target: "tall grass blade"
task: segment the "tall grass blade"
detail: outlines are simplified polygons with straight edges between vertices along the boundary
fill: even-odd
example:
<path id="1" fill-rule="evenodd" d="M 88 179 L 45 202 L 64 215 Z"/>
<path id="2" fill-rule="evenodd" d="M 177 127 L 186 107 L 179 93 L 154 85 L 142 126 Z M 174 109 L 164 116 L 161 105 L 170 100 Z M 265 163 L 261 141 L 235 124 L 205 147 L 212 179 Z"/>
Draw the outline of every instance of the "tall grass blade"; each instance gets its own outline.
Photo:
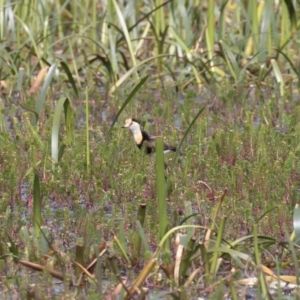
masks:
<path id="1" fill-rule="evenodd" d="M 163 6 L 161 8 L 156 10 L 154 14 L 155 24 L 151 23 L 152 30 L 154 34 L 156 44 L 155 49 L 157 55 L 162 53 L 163 52 L 164 40 L 165 39 L 168 27 L 165 23 L 164 10 Z M 160 73 L 162 70 L 162 59 L 158 57 L 157 64 L 157 73 Z M 162 4 L 162 0 L 155 0 L 155 6 L 159 8 Z"/>
<path id="2" fill-rule="evenodd" d="M 300 206 L 297 204 L 294 209 L 293 220 L 293 224 L 295 235 L 295 239 L 294 241 L 296 245 L 300 246 Z"/>
<path id="3" fill-rule="evenodd" d="M 47 91 L 51 83 L 55 71 L 57 67 L 57 63 L 53 63 L 49 69 L 47 75 L 46 75 L 44 83 L 40 93 L 39 96 L 36 106 L 36 113 L 37 113 L 39 117 L 46 99 Z M 34 125 L 37 125 L 38 119 L 36 119 L 34 123 Z"/>
<path id="4" fill-rule="evenodd" d="M 252 23 L 251 21 L 252 27 L 252 34 L 250 37 L 250 38 L 252 41 L 252 53 L 250 54 L 254 54 L 258 52 L 258 48 L 259 30 L 259 18 L 258 13 L 259 15 L 258 5 L 257 1 L 251 1 L 251 15 Z M 249 4 L 250 6 L 250 3 Z"/>
<path id="5" fill-rule="evenodd" d="M 276 57 L 280 56 L 278 54 L 281 54 L 288 62 L 290 66 L 293 71 L 297 76 L 299 81 L 300 75 L 300 70 L 298 70 L 299 66 L 294 65 L 290 57 L 285 53 L 279 49 L 273 49 L 279 53 L 276 55 Z"/>
<path id="6" fill-rule="evenodd" d="M 165 28 L 165 20 L 164 11 L 163 7 L 160 7 L 162 8 L 156 10 L 155 13 L 155 25 L 156 35 L 159 36 L 164 32 Z M 155 6 L 158 7 L 162 6 L 162 5 L 162 0 L 155 0 Z"/>
<path id="7" fill-rule="evenodd" d="M 226 10 L 229 0 L 223 0 L 221 4 L 220 11 L 220 17 L 218 23 L 219 23 L 218 34 L 217 40 L 222 40 L 224 38 L 224 34 L 226 29 L 226 14 L 227 10 Z"/>
<path id="8" fill-rule="evenodd" d="M 123 30 L 124 35 L 126 40 L 131 58 L 133 66 L 136 66 L 136 61 L 133 49 L 132 50 L 132 45 L 128 30 L 127 26 L 122 13 L 120 9 L 116 0 L 112 0 L 113 4 L 119 19 L 119 21 Z"/>
<path id="9" fill-rule="evenodd" d="M 134 67 L 130 68 L 126 73 L 119 78 L 117 82 L 113 85 L 109 91 L 109 94 L 112 94 L 116 89 L 117 88 L 124 82 L 125 82 L 127 78 L 129 78 L 132 74 L 134 72 L 143 65 L 147 64 L 152 60 L 154 60 L 160 57 L 168 57 L 171 55 L 167 54 L 163 54 L 161 55 L 153 56 L 144 60 L 138 64 Z"/>
<path id="10" fill-rule="evenodd" d="M 294 265 L 294 267 L 296 278 L 296 283 L 298 287 L 300 283 L 300 276 L 299 261 L 298 254 L 296 252 L 295 248 L 295 244 L 289 238 L 288 242 L 289 250 L 291 254 L 291 259 Z M 286 231 L 286 236 L 288 236 L 288 234 Z M 298 250 L 298 247 L 297 248 Z"/>
<path id="11" fill-rule="evenodd" d="M 139 255 L 140 257 L 141 244 L 142 238 L 140 234 L 140 230 L 138 230 L 139 231 L 135 233 L 131 259 L 133 262 L 133 264 L 135 264 L 134 262 L 137 262 Z M 139 207 L 137 218 L 138 219 L 137 222 L 138 229 L 139 229 L 140 227 L 141 231 L 144 224 L 146 212 L 146 206 L 145 204 L 141 204 Z"/>
<path id="12" fill-rule="evenodd" d="M 224 41 L 220 40 L 219 43 L 221 49 L 223 53 L 223 57 L 225 58 L 227 65 L 228 68 L 231 74 L 235 81 L 236 82 L 238 81 L 240 70 L 239 72 L 239 67 L 237 63 L 236 58 L 233 53 L 231 49 L 226 44 Z"/>
<path id="13" fill-rule="evenodd" d="M 0 3 L 1 7 L 0 5 L 0 40 L 3 41 L 6 35 L 6 30 L 4 29 L 8 27 L 5 25 L 7 25 L 5 17 L 5 5 L 3 5 L 7 2 L 5 0 L 1 0 Z"/>
<path id="14" fill-rule="evenodd" d="M 66 126 L 67 140 L 69 144 L 72 139 L 72 135 L 71 116 L 70 108 L 69 99 L 64 97 L 59 99 L 55 109 L 53 120 L 51 135 L 51 155 L 52 159 L 55 163 L 59 163 L 59 159 L 62 155 L 62 153 L 60 153 L 59 144 L 59 135 L 60 121 L 63 109 L 65 110 L 65 120 Z"/>
<path id="15" fill-rule="evenodd" d="M 286 36 L 287 36 L 289 32 L 292 32 L 291 27 L 291 26 L 288 9 L 284 2 L 284 1 L 282 2 L 281 11 L 282 9 L 281 14 L 279 38 L 279 43 L 276 44 L 282 45 Z"/>
<path id="16" fill-rule="evenodd" d="M 173 159 L 173 162 L 170 169 L 170 173 L 172 173 L 175 165 L 183 143 L 188 135 L 191 129 L 195 123 L 197 119 L 202 113 L 204 110 L 206 106 L 205 104 L 199 111 L 194 118 L 185 132 L 184 135 L 180 141 L 179 145 L 178 146 L 176 151 L 175 156 Z"/>
<path id="17" fill-rule="evenodd" d="M 165 242 L 171 235 L 172 234 L 179 230 L 183 229 L 186 230 L 188 228 L 202 229 L 206 229 L 208 228 L 203 226 L 197 225 L 180 225 L 182 226 L 177 226 L 170 229 L 159 242 L 159 247 L 157 251 L 155 252 L 154 256 L 157 257 L 158 257 L 160 250 L 163 246 Z"/>
<path id="18" fill-rule="evenodd" d="M 194 254 L 195 248 L 195 244 L 196 240 L 193 238 L 191 238 L 188 243 L 187 247 L 185 249 L 184 254 L 181 261 L 180 265 L 179 274 L 180 285 L 183 284 L 185 276 L 187 271 L 191 266 L 191 261 L 190 259 L 193 254 Z"/>
<path id="19" fill-rule="evenodd" d="M 284 96 L 284 83 L 283 79 L 282 74 L 278 65 L 277 61 L 275 59 L 271 59 L 271 62 L 276 79 L 277 83 L 279 84 L 280 90 L 280 95 L 283 96 Z"/>
<path id="20" fill-rule="evenodd" d="M 33 127 L 33 126 L 28 119 L 29 118 L 24 118 L 25 122 L 24 122 L 32 135 L 39 146 L 42 148 L 44 147 L 44 144 L 38 131 L 37 127 Z"/>
<path id="21" fill-rule="evenodd" d="M 17 81 L 16 88 L 17 91 L 21 91 L 22 90 L 22 86 L 24 78 L 25 70 L 22 66 L 20 69 L 19 67 L 18 77 Z"/>
<path id="22" fill-rule="evenodd" d="M 208 3 L 207 18 L 207 22 L 206 39 L 208 52 L 208 56 L 211 62 L 212 67 L 213 65 L 213 61 L 212 61 L 214 54 L 214 48 L 215 28 L 215 14 L 214 10 L 215 2 L 214 0 L 209 0 Z"/>
<path id="23" fill-rule="evenodd" d="M 147 75 L 138 82 L 138 83 L 133 89 L 117 113 L 116 116 L 113 121 L 109 129 L 107 135 L 106 140 L 107 142 L 108 138 L 110 135 L 114 125 L 118 119 L 120 115 L 125 108 L 132 99 L 133 97 L 141 87 L 146 81 L 148 79 L 149 75 Z"/>
<path id="24" fill-rule="evenodd" d="M 121 273 L 118 266 L 116 258 L 113 256 L 109 256 L 108 259 L 112 268 L 113 272 L 114 273 L 116 277 L 122 285 L 124 289 L 128 292 L 128 291 L 124 283 L 123 282 L 121 275 Z"/>
<path id="25" fill-rule="evenodd" d="M 39 177 L 37 172 L 35 172 L 34 176 L 33 195 L 33 218 L 35 233 L 38 238 L 40 237 L 41 224 L 42 220 L 41 211 L 41 201 L 40 188 L 40 184 Z"/>
<path id="26" fill-rule="evenodd" d="M 103 261 L 102 257 L 99 253 L 100 249 L 96 249 L 96 252 L 97 260 L 95 273 L 98 283 L 97 289 L 100 297 L 102 297 L 103 293 L 103 275 L 104 277 L 103 270 L 102 261 Z"/>
<path id="27" fill-rule="evenodd" d="M 193 217 L 191 216 L 193 215 L 192 202 L 190 201 L 185 201 L 184 204 L 185 209 L 184 210 L 185 216 L 188 216 L 185 218 L 185 222 L 190 225 L 192 225 L 194 221 Z M 194 232 L 195 232 L 193 228 L 189 228 L 188 230 L 187 228 L 187 235 L 188 239 L 191 239 L 193 235 L 194 237 Z"/>
<path id="28" fill-rule="evenodd" d="M 166 0 L 168 1 L 164 1 L 161 5 L 157 5 L 157 2 L 153 9 L 148 11 L 147 13 L 143 13 L 139 20 L 131 26 L 128 29 L 129 33 L 131 31 L 141 23 L 146 20 L 149 20 L 151 16 L 155 14 L 155 12 L 164 6 L 168 6 L 166 5 L 173 2 L 173 0 Z M 118 43 L 120 42 L 119 40 Z M 154 34 L 156 34 L 155 32 Z"/>
<path id="29" fill-rule="evenodd" d="M 70 146 L 73 140 L 73 119 L 71 105 L 69 98 L 68 97 L 64 103 L 64 111 L 65 119 L 66 137 L 66 141 L 68 146 Z M 60 160 L 60 157 L 59 158 Z"/>
<path id="30" fill-rule="evenodd" d="M 200 273 L 202 273 L 203 268 L 202 266 L 200 267 L 195 269 L 194 267 L 193 269 L 190 273 L 184 284 L 184 288 L 186 288 L 186 289 L 193 285 L 196 279 L 196 276 Z"/>
<path id="31" fill-rule="evenodd" d="M 166 190 L 164 168 L 164 142 L 162 137 L 158 137 L 155 141 L 156 159 L 156 187 L 158 203 L 159 233 L 159 241 L 163 238 L 167 231 L 168 224 L 167 217 Z M 169 248 L 169 244 L 167 242 L 165 246 L 165 250 Z"/>
<path id="32" fill-rule="evenodd" d="M 71 72 L 68 66 L 65 62 L 61 61 L 63 62 L 60 62 L 61 67 L 63 68 L 67 76 L 69 81 L 72 86 L 73 90 L 77 97 L 79 96 L 78 90 L 75 82 Z"/>
<path id="33" fill-rule="evenodd" d="M 215 247 L 220 247 L 223 238 L 223 234 L 225 229 L 226 217 L 222 217 L 221 219 L 220 226 L 218 230 L 217 238 L 216 242 Z M 219 253 L 218 252 L 214 252 L 212 258 L 210 269 L 210 274 L 213 274 L 211 275 L 216 276 L 218 270 L 217 266 L 217 262 L 219 255 Z"/>
<path id="34" fill-rule="evenodd" d="M 114 240 L 121 252 L 126 261 L 127 261 L 128 265 L 131 265 L 131 262 L 127 254 L 127 252 L 125 248 L 117 237 L 118 236 L 114 236 Z"/>
<path id="35" fill-rule="evenodd" d="M 39 243 L 40 252 L 42 255 L 46 255 L 47 251 L 48 252 L 51 247 L 51 243 L 50 239 L 51 233 L 48 227 L 45 226 L 41 226 L 41 233 L 42 235 L 40 239 L 40 245 Z"/>
<path id="36" fill-rule="evenodd" d="M 290 19 L 292 30 L 294 32 L 296 31 L 297 27 L 297 12 L 294 6 L 294 4 L 292 0 L 284 0 L 285 3 L 287 7 Z M 298 3 L 299 5 L 299 2 Z"/>
<path id="37" fill-rule="evenodd" d="M 123 250 L 124 249 L 128 248 L 126 246 L 126 239 L 124 227 L 124 221 L 121 217 L 119 220 L 118 228 L 119 226 L 119 232 L 118 237 L 119 241 L 122 246 Z"/>
<path id="38" fill-rule="evenodd" d="M 6 254 L 6 249 L 4 247 L 3 243 L 0 243 L 0 257 L 1 257 Z M 0 240 L 3 241 L 4 239 L 4 234 L 3 236 L 2 231 L 0 228 Z"/>
<path id="39" fill-rule="evenodd" d="M 235 286 L 235 285 L 232 279 L 230 279 L 229 283 L 230 295 L 232 300 L 238 300 L 237 292 Z"/>
<path id="40" fill-rule="evenodd" d="M 254 237 L 253 241 L 254 245 L 254 253 L 256 266 L 260 269 L 258 270 L 259 274 L 259 278 L 260 286 L 262 290 L 263 299 L 269 299 L 268 294 L 268 290 L 263 272 L 262 271 L 262 266 L 260 253 L 259 248 L 258 236 L 257 229 L 257 224 L 253 225 L 253 237 Z"/>
<path id="41" fill-rule="evenodd" d="M 30 41 L 32 44 L 35 54 L 36 55 L 38 59 L 38 63 L 39 63 L 42 69 L 44 67 L 44 63 L 42 58 L 42 54 L 37 45 L 36 40 L 33 36 L 33 32 L 21 18 L 16 14 L 14 14 L 14 18 L 20 22 L 24 29 L 27 33 Z M 22 7 L 26 7 L 26 5 L 22 5 Z"/>
<path id="42" fill-rule="evenodd" d="M 36 235 L 36 232 L 34 228 L 30 228 L 30 240 L 29 247 L 32 247 L 33 252 L 37 252 L 37 255 L 44 255 L 49 251 L 49 247 L 51 247 L 51 243 L 49 241 L 49 234 L 50 232 L 48 228 L 41 225 L 40 230 L 41 235 L 39 236 Z"/>
<path id="43" fill-rule="evenodd" d="M 193 222 L 194 221 L 188 221 L 189 219 L 194 217 L 195 216 L 199 215 L 199 213 L 195 213 L 188 215 L 180 221 L 179 225 L 182 225 L 187 222 L 187 224 L 191 225 Z"/>
<path id="44" fill-rule="evenodd" d="M 129 291 L 126 296 L 125 299 L 132 299 L 132 296 L 138 291 L 140 287 L 144 282 L 150 273 L 152 269 L 155 265 L 157 261 L 157 258 L 151 258 L 144 268 L 143 269 L 139 274 L 132 284 L 128 289 Z"/>
<path id="45" fill-rule="evenodd" d="M 214 247 L 207 249 L 207 253 L 213 253 L 215 252 L 226 253 L 228 254 L 233 258 L 237 257 L 247 262 L 248 263 L 254 264 L 254 263 L 251 256 L 243 252 L 237 251 L 238 250 L 229 249 L 226 247 L 221 247 L 215 248 L 217 247 Z"/>
<path id="46" fill-rule="evenodd" d="M 33 109 L 22 104 L 23 103 L 18 102 L 18 103 L 23 109 L 32 113 L 33 113 L 35 118 L 33 123 L 35 124 L 39 117 L 39 114 Z"/>
<path id="47" fill-rule="evenodd" d="M 260 221 L 261 220 L 269 213 L 274 210 L 276 209 L 280 209 L 278 208 L 280 207 L 276 206 L 271 208 L 265 212 L 258 218 L 257 219 L 255 223 L 258 224 Z"/>
<path id="48" fill-rule="evenodd" d="M 136 221 L 138 231 L 142 241 L 145 252 L 146 254 L 146 252 L 150 252 L 150 247 L 147 240 L 147 237 L 143 228 L 139 221 Z"/>
<path id="49" fill-rule="evenodd" d="M 293 37 L 294 34 L 293 31 L 290 30 L 288 34 L 283 37 L 281 41 L 280 47 L 279 47 L 281 50 L 287 46 Z M 298 30 L 300 27 L 300 20 L 298 20 L 297 25 Z"/>
<path id="50" fill-rule="evenodd" d="M 76 246 L 75 255 L 75 261 L 79 264 L 83 266 L 84 264 L 84 257 L 85 245 L 79 244 L 77 242 Z M 75 267 L 75 272 L 77 276 L 81 273 L 81 269 L 80 269 L 77 264 Z"/>
<path id="51" fill-rule="evenodd" d="M 220 210 L 225 197 L 227 192 L 227 189 L 225 189 L 221 197 L 218 202 L 214 211 L 212 222 L 212 224 L 209 230 L 207 230 L 205 237 L 205 244 L 207 250 L 209 247 L 211 233 L 215 228 L 215 224 L 217 224 L 218 216 Z"/>
<path id="52" fill-rule="evenodd" d="M 199 74 L 199 73 L 193 62 L 193 58 L 188 47 L 181 38 L 176 32 L 174 28 L 172 28 L 172 34 L 182 48 L 186 52 L 186 56 L 188 60 L 191 64 L 192 68 L 197 84 L 200 85 L 203 81 Z M 160 59 L 161 59 L 160 55 L 156 56 Z"/>
<path id="53" fill-rule="evenodd" d="M 163 54 L 163 49 L 165 44 L 165 40 L 167 36 L 168 30 L 168 28 L 170 27 L 166 26 L 163 32 L 161 32 L 159 36 L 155 35 L 156 42 L 157 46 L 157 54 Z M 162 70 L 163 65 L 163 61 L 161 57 L 158 57 L 157 62 L 157 73 L 160 74 Z"/>
<path id="54" fill-rule="evenodd" d="M 210 274 L 210 270 L 209 265 L 210 267 L 209 261 L 209 257 L 204 243 L 199 243 L 201 257 L 202 263 L 204 267 L 204 271 L 203 269 L 204 275 L 204 280 L 205 286 L 208 286 L 212 281 L 212 277 Z"/>
<path id="55" fill-rule="evenodd" d="M 6 127 L 5 116 L 4 111 L 5 113 L 5 106 L 2 99 L 0 97 L 0 131 L 6 131 Z"/>
<path id="56" fill-rule="evenodd" d="M 89 128 L 89 98 L 88 94 L 89 88 L 88 68 L 87 70 L 86 78 L 85 97 L 85 127 L 86 137 L 85 135 L 86 143 L 86 169 L 89 173 L 90 171 L 90 147 Z"/>

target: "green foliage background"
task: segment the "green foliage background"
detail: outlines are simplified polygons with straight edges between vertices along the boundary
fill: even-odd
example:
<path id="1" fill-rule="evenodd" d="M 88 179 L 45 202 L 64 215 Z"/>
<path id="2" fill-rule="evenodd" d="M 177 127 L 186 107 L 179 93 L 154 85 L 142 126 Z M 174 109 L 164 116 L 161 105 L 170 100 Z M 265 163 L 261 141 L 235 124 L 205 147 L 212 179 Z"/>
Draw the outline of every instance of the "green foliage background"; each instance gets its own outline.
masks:
<path id="1" fill-rule="evenodd" d="M 117 263 L 103 259 L 95 281 L 89 283 L 88 293 L 109 294 L 100 281 L 106 276 L 112 284 L 121 280 L 115 265 L 127 271 L 132 262 L 146 266 L 138 275 L 130 273 L 131 283 L 127 291 L 127 298 L 139 288 L 160 258 L 169 266 L 164 269 L 170 281 L 165 280 L 162 286 L 185 287 L 187 295 L 206 293 L 192 285 L 193 278 L 185 276 L 187 271 L 204 277 L 205 288 L 211 285 L 217 295 L 217 274 L 224 266 L 216 261 L 228 253 L 232 265 L 243 274 L 250 270 L 240 260 L 251 260 L 251 272 L 257 271 L 262 295 L 267 293 L 260 267 L 275 263 L 278 277 L 287 261 L 297 267 L 297 255 L 293 241 L 298 241 L 299 230 L 297 210 L 292 214 L 299 197 L 299 132 L 300 117 L 299 94 L 299 3 L 295 0 L 238 1 L 162 0 L 61 1 L 33 0 L 18 1 L 0 0 L 0 87 L 0 165 L 1 271 L 21 294 L 30 283 L 30 277 L 20 276 L 17 265 L 8 256 L 29 261 L 39 261 L 41 256 L 54 248 L 57 255 L 52 265 L 63 273 L 81 248 L 80 262 L 86 265 L 99 250 L 98 245 L 105 240 L 110 257 L 118 257 Z M 144 129 L 182 147 L 176 155 L 164 158 L 169 168 L 167 182 L 163 182 L 162 166 L 155 174 L 155 160 L 136 150 L 130 133 L 121 130 L 122 118 L 140 117 Z M 180 229 L 185 236 L 181 242 L 185 250 L 178 273 L 173 270 L 178 246 L 174 241 L 174 235 Z M 161 257 L 153 248 L 163 246 L 167 239 L 169 243 Z M 137 218 L 138 207 L 145 204 L 148 209 Z M 158 207 L 167 207 L 167 214 L 157 214 Z M 13 272 L 7 275 L 5 264 L 11 264 Z M 40 232 L 41 225 L 47 226 L 47 236 Z M 141 244 L 146 253 L 139 258 L 140 248 Z M 235 289 L 230 285 L 230 293 L 234 299 Z M 196 268 L 205 264 L 203 274 Z M 171 231 L 164 236 L 166 223 Z M 44 277 L 41 284 L 51 286 Z M 62 294 L 71 292 L 65 285 Z M 157 201 L 157 189 L 163 204 Z M 67 253 L 68 261 L 61 260 Z M 186 294 L 175 293 L 178 298 Z M 70 245 L 67 251 L 62 245 Z"/>

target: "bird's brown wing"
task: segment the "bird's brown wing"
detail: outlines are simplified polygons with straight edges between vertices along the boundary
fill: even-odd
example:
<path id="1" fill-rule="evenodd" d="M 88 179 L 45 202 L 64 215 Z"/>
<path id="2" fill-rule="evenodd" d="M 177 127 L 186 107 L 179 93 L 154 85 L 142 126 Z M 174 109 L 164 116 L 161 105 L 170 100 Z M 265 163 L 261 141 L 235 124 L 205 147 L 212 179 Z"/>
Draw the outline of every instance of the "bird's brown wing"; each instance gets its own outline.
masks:
<path id="1" fill-rule="evenodd" d="M 155 152 L 155 139 L 152 138 L 146 141 L 146 152 L 147 154 L 151 154 L 151 153 Z"/>
<path id="2" fill-rule="evenodd" d="M 155 152 L 155 138 L 156 140 L 157 136 L 150 136 L 150 134 L 148 132 L 144 131 L 142 131 L 143 139 L 145 141 L 146 147 L 146 152 L 147 154 L 151 154 L 151 153 Z M 169 150 L 169 151 L 176 152 L 176 150 L 177 148 L 164 143 L 164 151 Z"/>
<path id="3" fill-rule="evenodd" d="M 155 138 L 151 137 L 149 133 L 145 131 L 143 131 L 142 130 L 143 140 L 145 143 L 145 150 L 146 154 L 150 154 L 154 152 L 155 150 Z"/>
<path id="4" fill-rule="evenodd" d="M 171 146 L 166 144 L 164 144 L 164 150 L 168 150 L 174 152 L 176 152 L 177 148 L 175 146 Z"/>

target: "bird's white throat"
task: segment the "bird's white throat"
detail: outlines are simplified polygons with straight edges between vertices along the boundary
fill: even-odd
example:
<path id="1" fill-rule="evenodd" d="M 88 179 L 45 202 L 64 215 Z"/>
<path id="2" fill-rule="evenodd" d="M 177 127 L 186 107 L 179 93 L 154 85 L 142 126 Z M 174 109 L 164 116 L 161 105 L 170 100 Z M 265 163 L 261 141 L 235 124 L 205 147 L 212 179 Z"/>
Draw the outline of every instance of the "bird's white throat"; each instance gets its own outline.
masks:
<path id="1" fill-rule="evenodd" d="M 139 124 L 135 122 L 133 122 L 130 126 L 129 128 L 131 131 L 137 144 L 140 144 L 141 143 L 143 138 L 142 135 L 141 129 Z"/>

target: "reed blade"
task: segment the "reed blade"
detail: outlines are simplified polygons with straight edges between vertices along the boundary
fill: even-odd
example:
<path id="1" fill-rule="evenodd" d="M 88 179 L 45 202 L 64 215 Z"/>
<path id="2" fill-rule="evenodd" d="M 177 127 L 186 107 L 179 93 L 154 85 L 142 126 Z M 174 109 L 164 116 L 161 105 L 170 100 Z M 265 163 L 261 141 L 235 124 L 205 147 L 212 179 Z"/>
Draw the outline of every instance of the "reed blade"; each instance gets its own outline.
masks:
<path id="1" fill-rule="evenodd" d="M 54 73 L 57 67 L 57 63 L 53 63 L 49 69 L 47 74 L 45 78 L 45 80 L 36 105 L 36 111 L 39 117 L 45 102 L 48 89 L 52 81 L 52 79 L 54 75 Z M 36 125 L 38 121 L 38 119 L 36 119 L 34 123 L 34 125 Z"/>
<path id="2" fill-rule="evenodd" d="M 146 81 L 148 79 L 149 75 L 146 76 L 140 80 L 126 99 L 125 101 L 117 113 L 117 114 L 112 123 L 108 131 L 106 140 L 107 142 L 108 138 L 110 135 L 114 125 L 118 119 L 120 115 L 128 104 L 132 99 L 133 97 L 141 87 Z"/>
<path id="3" fill-rule="evenodd" d="M 59 151 L 63 149 L 59 147 L 59 135 L 60 121 L 63 110 L 64 110 L 66 128 L 67 140 L 67 144 L 68 142 L 69 146 L 72 140 L 72 134 L 73 126 L 72 128 L 71 107 L 69 101 L 69 99 L 64 97 L 59 99 L 55 109 L 53 120 L 51 135 L 51 154 L 52 160 L 56 163 L 58 163 L 59 159 L 62 155 L 63 154 Z"/>
<path id="4" fill-rule="evenodd" d="M 158 203 L 159 223 L 159 240 L 161 240 L 165 234 L 166 234 L 168 225 L 167 216 L 166 190 L 166 185 L 164 169 L 164 155 L 163 151 L 164 147 L 164 142 L 162 137 L 158 137 L 155 142 L 156 152 L 156 187 Z M 165 243 L 166 247 L 168 248 L 168 243 Z"/>
<path id="5" fill-rule="evenodd" d="M 173 159 L 173 162 L 170 169 L 170 173 L 172 173 L 175 165 L 183 143 L 187 137 L 191 129 L 200 115 L 201 115 L 204 110 L 206 106 L 205 104 L 199 111 L 194 118 L 185 132 L 184 135 L 180 141 L 179 145 L 178 146 L 176 151 L 175 156 Z"/>
<path id="6" fill-rule="evenodd" d="M 42 220 L 41 211 L 41 202 L 40 187 L 40 183 L 38 173 L 36 172 L 34 176 L 33 195 L 33 212 L 34 226 L 35 232 L 37 237 L 40 237 L 41 224 Z"/>

